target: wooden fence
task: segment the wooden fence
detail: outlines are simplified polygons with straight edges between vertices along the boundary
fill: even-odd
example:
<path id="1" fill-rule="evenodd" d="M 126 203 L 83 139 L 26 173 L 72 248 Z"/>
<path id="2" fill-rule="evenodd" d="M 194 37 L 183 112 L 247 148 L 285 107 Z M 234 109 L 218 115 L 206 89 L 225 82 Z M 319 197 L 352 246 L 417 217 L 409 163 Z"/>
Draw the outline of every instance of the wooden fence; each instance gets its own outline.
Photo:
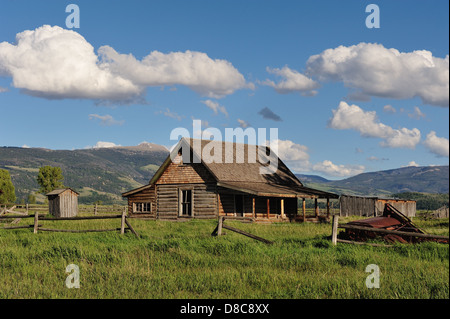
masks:
<path id="1" fill-rule="evenodd" d="M 332 224 L 332 234 L 331 238 L 332 240 L 332 244 L 335 245 L 339 242 L 343 243 L 360 244 L 364 244 L 374 246 L 390 247 L 393 245 L 386 245 L 373 243 L 361 242 L 346 240 L 338 238 L 338 228 L 348 229 L 355 230 L 363 231 L 367 231 L 379 234 L 388 234 L 402 236 L 414 237 L 431 239 L 440 240 L 444 240 L 449 241 L 449 236 L 444 236 L 434 235 L 421 233 L 409 232 L 394 230 L 390 230 L 378 228 L 366 227 L 353 225 L 343 224 L 338 223 L 339 215 L 333 215 Z"/>
<path id="2" fill-rule="evenodd" d="M 216 228 L 213 231 L 211 235 L 214 236 L 219 236 L 223 235 L 222 230 L 223 229 L 227 229 L 240 234 L 251 238 L 265 243 L 268 244 L 273 244 L 273 242 L 257 236 L 249 233 L 230 226 L 224 224 L 225 219 L 239 220 L 244 221 L 251 221 L 254 219 L 246 217 L 220 216 L 218 220 L 218 224 Z"/>
<path id="3" fill-rule="evenodd" d="M 115 213 L 122 214 L 123 210 L 127 208 L 127 206 L 121 205 L 84 205 L 80 204 L 82 205 L 78 205 L 78 213 L 92 213 L 95 215 L 105 213 Z M 13 212 L 13 210 L 26 212 L 27 214 L 29 211 L 48 212 L 49 210 L 48 205 L 40 204 L 10 204 L 11 208 L 6 208 L 8 206 L 0 207 L 0 214 L 5 211 Z"/>
<path id="4" fill-rule="evenodd" d="M 62 217 L 58 218 L 50 217 L 46 217 L 46 215 L 37 213 L 37 212 L 33 215 L 6 215 L 0 216 L 0 220 L 3 219 L 11 219 L 18 220 L 26 218 L 34 218 L 34 224 L 30 225 L 14 226 L 8 226 L 0 227 L 0 229 L 16 229 L 33 228 L 33 232 L 36 234 L 39 231 L 62 232 L 80 233 L 87 232 L 99 232 L 116 231 L 120 231 L 120 234 L 124 234 L 125 230 L 129 230 L 139 239 L 139 235 L 133 228 L 127 219 L 126 212 L 125 210 L 119 215 L 90 216 L 80 217 Z M 120 228 L 106 229 L 95 229 L 79 230 L 57 229 L 45 228 L 38 224 L 41 221 L 63 221 L 88 220 L 111 219 L 117 219 L 121 218 L 121 223 Z"/>

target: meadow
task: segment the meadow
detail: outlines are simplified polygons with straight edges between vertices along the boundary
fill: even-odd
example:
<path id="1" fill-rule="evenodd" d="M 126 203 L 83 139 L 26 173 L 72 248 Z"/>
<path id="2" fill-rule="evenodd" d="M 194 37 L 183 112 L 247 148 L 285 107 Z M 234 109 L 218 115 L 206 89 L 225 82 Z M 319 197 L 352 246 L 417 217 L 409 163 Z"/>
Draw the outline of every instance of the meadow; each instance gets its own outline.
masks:
<path id="1" fill-rule="evenodd" d="M 0 299 L 28 298 L 61 299 L 71 298 L 106 299 L 124 298 L 129 299 L 216 299 L 220 298 L 279 299 L 412 299 L 423 298 L 449 299 L 449 245 L 432 242 L 412 245 L 397 244 L 390 248 L 354 245 L 339 243 L 334 247 L 330 241 L 331 224 L 293 223 L 255 224 L 227 221 L 229 225 L 275 242 L 269 245 L 227 230 L 225 236 L 213 237 L 211 233 L 217 224 L 217 220 L 194 220 L 186 222 L 155 221 L 131 219 L 131 224 L 141 237 L 137 239 L 130 231 L 121 236 L 118 232 L 102 233 L 60 233 L 40 232 L 34 235 L 32 229 L 0 230 Z M 120 220 L 78 221 L 44 221 L 46 227 L 68 229 L 112 228 L 120 226 Z M 429 233 L 449 236 L 449 219 L 427 220 L 414 219 L 415 223 Z M 369 274 L 365 270 L 368 264 L 377 264 L 380 270 L 380 288 L 366 288 L 366 279 Z M 80 270 L 80 288 L 67 288 L 65 283 L 68 275 L 65 267 L 70 264 L 76 264 Z M 29 220 L 22 220 L 20 224 L 33 223 Z"/>

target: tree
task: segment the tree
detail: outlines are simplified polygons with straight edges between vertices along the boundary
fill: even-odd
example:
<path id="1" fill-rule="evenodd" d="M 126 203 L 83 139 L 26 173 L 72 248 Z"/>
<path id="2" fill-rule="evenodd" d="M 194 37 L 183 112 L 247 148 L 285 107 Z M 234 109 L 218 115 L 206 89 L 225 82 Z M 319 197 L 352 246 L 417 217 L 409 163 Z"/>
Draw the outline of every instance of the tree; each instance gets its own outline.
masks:
<path id="1" fill-rule="evenodd" d="M 31 193 L 31 194 L 28 195 L 28 203 L 31 204 L 36 204 L 36 197 L 35 195 Z"/>
<path id="2" fill-rule="evenodd" d="M 16 201 L 15 188 L 11 180 L 11 179 L 10 175 L 8 171 L 3 169 L 0 169 L 0 204 L 14 203 Z"/>
<path id="3" fill-rule="evenodd" d="M 45 194 L 54 190 L 55 189 L 64 187 L 63 182 L 64 178 L 62 174 L 62 169 L 59 167 L 45 166 L 40 168 L 38 174 L 37 181 L 40 187 L 39 192 Z"/>

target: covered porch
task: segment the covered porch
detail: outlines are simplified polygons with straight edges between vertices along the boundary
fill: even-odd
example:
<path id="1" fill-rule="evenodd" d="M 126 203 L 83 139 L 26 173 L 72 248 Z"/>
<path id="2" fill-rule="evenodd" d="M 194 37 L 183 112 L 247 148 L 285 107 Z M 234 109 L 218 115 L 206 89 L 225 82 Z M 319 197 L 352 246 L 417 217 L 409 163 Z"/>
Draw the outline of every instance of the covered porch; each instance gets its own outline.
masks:
<path id="1" fill-rule="evenodd" d="M 260 183 L 242 183 L 232 182 L 230 183 L 218 183 L 218 215 L 223 216 L 240 218 L 245 217 L 257 222 L 299 222 L 310 221 L 314 222 L 326 220 L 330 217 L 330 199 L 339 197 L 338 195 L 307 188 L 290 187 Z M 314 200 L 315 204 L 314 213 L 313 217 L 307 216 L 306 209 L 306 199 Z M 326 214 L 320 214 L 317 200 L 322 198 L 326 199 L 327 203 L 326 210 Z M 302 210 L 299 214 L 299 200 L 302 201 Z"/>

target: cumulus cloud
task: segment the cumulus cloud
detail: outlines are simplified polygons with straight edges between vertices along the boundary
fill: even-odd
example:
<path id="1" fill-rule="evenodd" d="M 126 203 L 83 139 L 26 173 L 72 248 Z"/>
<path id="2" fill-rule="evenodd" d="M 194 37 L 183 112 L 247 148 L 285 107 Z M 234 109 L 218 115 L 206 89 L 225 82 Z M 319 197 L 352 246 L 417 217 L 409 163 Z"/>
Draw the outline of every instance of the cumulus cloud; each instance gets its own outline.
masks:
<path id="1" fill-rule="evenodd" d="M 364 137 L 372 137 L 384 139 L 380 144 L 382 147 L 398 148 L 407 148 L 414 149 L 416 145 L 420 142 L 421 134 L 417 128 L 411 129 L 403 128 L 395 129 L 378 121 L 375 111 L 365 111 L 356 105 L 349 105 L 345 102 L 341 101 L 337 109 L 332 111 L 334 116 L 329 121 L 328 125 L 330 128 L 343 130 L 347 129 L 356 130 Z"/>
<path id="2" fill-rule="evenodd" d="M 276 114 L 267 107 L 265 107 L 259 111 L 258 114 L 259 114 L 265 119 L 267 119 L 275 121 L 282 121 L 281 117 L 280 116 Z"/>
<path id="3" fill-rule="evenodd" d="M 93 47 L 79 33 L 69 30 L 45 25 L 32 31 L 28 30 L 17 34 L 16 39 L 16 45 L 5 42 L 0 43 L 0 75 L 12 77 L 12 85 L 30 95 L 54 99 L 65 98 L 107 99 L 118 100 L 142 93 L 143 88 L 120 76 L 109 71 L 107 65 L 100 63 Z"/>
<path id="4" fill-rule="evenodd" d="M 442 137 L 437 137 L 435 131 L 431 131 L 426 137 L 425 141 L 423 143 L 431 152 L 439 156 L 445 157 L 449 157 L 449 139 Z"/>
<path id="5" fill-rule="evenodd" d="M 276 150 L 279 157 L 289 168 L 295 172 L 308 172 L 313 171 L 335 177 L 347 177 L 359 174 L 365 171 L 365 167 L 360 165 L 337 165 L 328 160 L 326 160 L 313 164 L 310 161 L 309 151 L 308 147 L 294 142 L 290 140 L 284 140 L 276 139 L 270 141 L 270 145 Z"/>
<path id="6" fill-rule="evenodd" d="M 294 171 L 300 172 L 301 171 L 309 171 L 311 167 L 309 160 L 308 147 L 294 142 L 290 140 L 285 140 L 275 139 L 270 141 L 270 145 L 273 146 L 272 149 L 277 151 L 278 157 L 288 166 Z"/>
<path id="7" fill-rule="evenodd" d="M 328 160 L 323 160 L 325 161 L 314 164 L 312 168 L 313 170 L 328 175 L 336 177 L 345 177 L 357 175 L 363 173 L 365 169 L 365 167 L 361 165 L 337 165 Z"/>
<path id="8" fill-rule="evenodd" d="M 104 115 L 93 114 L 89 114 L 89 119 L 91 120 L 95 119 L 99 119 L 102 126 L 108 126 L 119 125 L 123 125 L 124 121 L 125 120 L 119 121 L 115 120 L 112 116 L 108 114 Z"/>
<path id="9" fill-rule="evenodd" d="M 210 100 L 206 100 L 201 102 L 206 105 L 209 108 L 214 111 L 214 114 L 217 115 L 219 111 L 220 112 L 222 113 L 227 117 L 228 117 L 228 113 L 225 107 L 221 105 L 217 102 Z"/>
<path id="10" fill-rule="evenodd" d="M 247 83 L 241 73 L 226 60 L 212 59 L 205 53 L 192 51 L 163 53 L 154 51 L 139 61 L 130 54 L 120 54 L 109 46 L 99 47 L 97 56 L 92 45 L 79 33 L 56 26 L 45 25 L 34 30 L 26 30 L 16 35 L 16 44 L 0 42 L 0 76 L 11 77 L 13 86 L 30 95 L 52 99 L 72 98 L 111 101 L 130 103 L 141 100 L 146 88 L 150 86 L 167 86 L 184 85 L 204 96 L 219 98 L 243 88 L 253 88 L 252 84 Z"/>
<path id="11" fill-rule="evenodd" d="M 130 54 L 121 54 L 116 51 L 110 46 L 101 46 L 98 51 L 103 60 L 108 66 L 113 74 L 121 75 L 135 83 L 142 86 L 163 86 L 184 85 L 204 96 L 215 98 L 219 98 L 234 93 L 236 90 L 244 88 L 252 88 L 251 84 L 246 83 L 243 75 L 229 62 L 225 60 L 215 59 L 211 59 L 206 53 L 193 51 L 164 53 L 156 51 L 152 52 L 140 61 Z"/>
<path id="12" fill-rule="evenodd" d="M 320 85 L 315 81 L 295 70 L 293 70 L 286 66 L 282 68 L 271 68 L 267 67 L 266 70 L 268 73 L 273 74 L 283 79 L 280 82 L 276 83 L 273 81 L 268 79 L 260 83 L 262 84 L 273 87 L 278 93 L 283 94 L 293 93 L 297 92 L 307 96 L 316 95 L 317 93 L 316 89 L 318 89 Z"/>
<path id="13" fill-rule="evenodd" d="M 389 49 L 380 44 L 366 43 L 360 43 L 349 47 L 342 46 L 332 49 L 328 49 L 319 54 L 311 56 L 308 60 L 305 74 L 321 81 L 339 81 L 352 90 L 356 90 L 360 96 L 373 96 L 386 98 L 407 99 L 418 97 L 425 103 L 444 107 L 449 107 L 449 55 L 444 58 L 434 57 L 430 51 L 422 50 L 410 52 L 401 52 L 393 48 Z"/>

